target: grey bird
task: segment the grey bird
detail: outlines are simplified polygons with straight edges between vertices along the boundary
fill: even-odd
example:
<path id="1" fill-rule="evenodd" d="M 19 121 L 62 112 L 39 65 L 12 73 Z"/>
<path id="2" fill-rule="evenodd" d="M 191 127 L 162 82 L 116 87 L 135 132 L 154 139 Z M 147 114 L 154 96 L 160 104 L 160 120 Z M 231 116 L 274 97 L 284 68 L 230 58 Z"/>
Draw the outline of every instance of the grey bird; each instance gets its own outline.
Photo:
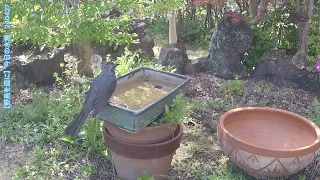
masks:
<path id="1" fill-rule="evenodd" d="M 93 81 L 87 93 L 87 95 L 81 111 L 77 117 L 69 124 L 65 130 L 65 135 L 69 136 L 74 137 L 78 134 L 81 128 L 88 116 L 95 117 L 102 109 L 104 107 L 108 104 L 111 97 L 115 90 L 117 85 L 117 81 L 115 73 L 116 64 L 110 61 L 103 64 L 100 73 Z"/>

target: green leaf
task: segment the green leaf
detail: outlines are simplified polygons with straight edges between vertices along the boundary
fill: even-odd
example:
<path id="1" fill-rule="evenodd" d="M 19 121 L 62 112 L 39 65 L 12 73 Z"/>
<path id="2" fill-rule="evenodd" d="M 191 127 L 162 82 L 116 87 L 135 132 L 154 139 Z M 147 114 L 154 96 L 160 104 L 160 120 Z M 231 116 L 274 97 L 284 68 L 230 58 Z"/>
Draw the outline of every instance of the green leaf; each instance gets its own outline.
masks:
<path id="1" fill-rule="evenodd" d="M 118 49 L 118 43 L 116 43 L 114 47 L 114 51 Z"/>
<path id="2" fill-rule="evenodd" d="M 136 179 L 139 180 L 155 180 L 152 176 L 148 176 L 150 175 L 145 171 L 143 171 L 142 176 Z"/>

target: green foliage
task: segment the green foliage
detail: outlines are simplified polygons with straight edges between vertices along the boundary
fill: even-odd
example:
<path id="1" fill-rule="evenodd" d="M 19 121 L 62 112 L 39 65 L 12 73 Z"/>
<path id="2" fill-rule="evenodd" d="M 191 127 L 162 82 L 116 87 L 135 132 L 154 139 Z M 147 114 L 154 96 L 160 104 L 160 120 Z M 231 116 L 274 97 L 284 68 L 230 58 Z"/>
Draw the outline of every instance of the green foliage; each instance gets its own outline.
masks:
<path id="1" fill-rule="evenodd" d="M 203 18 L 199 18 L 193 20 L 185 19 L 181 25 L 177 24 L 178 28 L 177 30 L 178 42 L 187 45 L 192 46 L 190 47 L 194 48 L 197 46 L 197 48 L 207 48 L 209 42 L 213 31 L 214 29 L 205 27 L 203 22 Z M 159 44 L 162 45 L 169 43 L 167 42 L 168 36 L 168 19 L 166 18 L 159 18 L 149 22 L 149 32 L 154 36 L 156 41 L 161 43 Z"/>
<path id="2" fill-rule="evenodd" d="M 117 58 L 116 63 L 119 64 L 116 69 L 116 73 L 117 77 L 118 77 L 133 70 L 133 69 L 138 68 L 136 67 L 140 64 L 136 62 L 139 61 L 138 54 L 134 52 L 132 52 L 127 49 L 126 49 L 123 55 Z"/>
<path id="3" fill-rule="evenodd" d="M 63 172 L 65 169 L 65 164 L 69 161 L 74 159 L 80 156 L 84 156 L 89 153 L 100 153 L 106 150 L 103 141 L 102 134 L 100 131 L 101 123 L 96 121 L 87 120 L 77 139 L 68 141 L 70 142 L 67 146 L 61 142 L 63 133 L 66 126 L 75 116 L 81 110 L 81 104 L 79 101 L 79 86 L 72 82 L 68 84 L 64 83 L 65 79 L 57 78 L 57 87 L 48 94 L 39 89 L 32 89 L 31 94 L 32 102 L 26 105 L 17 105 L 8 110 L 2 111 L 0 113 L 1 120 L 0 125 L 0 130 L 2 135 L 6 140 L 6 142 L 22 142 L 35 148 L 29 155 L 26 164 L 15 173 L 15 178 L 20 179 L 43 179 L 44 177 L 54 179 L 59 175 L 52 172 Z M 83 169 L 83 174 L 94 173 L 94 169 Z"/>
<path id="4" fill-rule="evenodd" d="M 222 158 L 222 162 L 221 166 L 219 170 L 220 171 L 213 175 L 210 175 L 205 171 L 203 167 L 197 172 L 197 175 L 196 180 L 235 180 L 235 179 L 239 180 L 243 180 L 252 179 L 250 176 L 245 173 L 240 169 L 234 165 L 235 164 L 229 162 L 226 158 Z"/>
<path id="5" fill-rule="evenodd" d="M 243 62 L 247 69 L 250 71 L 260 63 L 263 56 L 267 55 L 269 49 L 276 47 L 281 48 L 289 49 L 293 51 L 293 52 L 297 51 L 299 44 L 299 37 L 297 25 L 294 22 L 290 16 L 290 14 L 294 7 L 292 6 L 284 6 L 286 7 L 279 8 L 271 7 L 266 16 L 260 21 L 256 23 L 252 23 L 251 25 L 253 33 L 253 42 L 251 48 L 246 52 L 244 57 Z"/>
<path id="6" fill-rule="evenodd" d="M 69 89 L 63 92 L 59 91 L 54 91 L 49 94 L 44 93 L 42 90 L 36 90 L 34 89 L 32 93 L 32 103 L 23 106 L 21 105 L 17 105 L 8 110 L 2 111 L 0 113 L 1 120 L 0 124 L 0 128 L 1 134 L 9 140 L 14 142 L 21 141 L 27 144 L 43 143 L 46 141 L 54 140 L 60 137 L 62 133 L 63 127 L 68 119 L 72 119 L 75 114 L 79 109 L 79 107 L 74 105 L 76 101 L 77 94 L 76 89 Z"/>
<path id="7" fill-rule="evenodd" d="M 183 93 L 180 92 L 173 100 L 173 103 L 169 108 L 166 104 L 165 109 L 165 111 L 161 117 L 156 121 L 155 121 L 149 125 L 151 126 L 155 126 L 164 124 L 169 125 L 173 125 L 181 123 L 184 119 L 185 118 L 189 116 L 191 108 L 192 108 L 191 104 L 183 97 Z"/>
<path id="8" fill-rule="evenodd" d="M 132 38 L 136 34 L 129 34 L 125 30 L 129 28 L 129 24 L 131 21 L 131 17 L 125 14 L 118 18 L 109 18 L 105 20 L 100 17 L 104 12 L 112 10 L 113 6 L 111 1 L 87 1 L 83 1 L 80 5 L 75 5 L 69 14 L 65 13 L 66 12 L 64 1 L 60 0 L 54 3 L 50 0 L 45 0 L 38 2 L 19 0 L 15 0 L 11 6 L 11 28 L 5 32 L 10 34 L 13 42 L 20 42 L 29 43 L 34 46 L 41 47 L 48 47 L 53 49 L 57 47 L 67 45 L 73 40 L 86 40 L 104 43 L 107 41 L 117 44 L 127 44 L 132 42 Z M 118 2 L 117 7 L 120 10 L 135 8 L 135 6 L 129 6 L 131 0 Z M 123 33 L 113 33 L 116 28 L 120 29 Z M 3 23 L 3 18 L 1 15 L 0 20 Z M 0 11 L 2 15 L 3 8 Z M 135 12 L 137 9 L 133 9 Z"/>
<path id="9" fill-rule="evenodd" d="M 92 117 L 88 117 L 88 120 L 87 120 L 83 129 L 84 131 L 80 132 L 80 139 L 82 138 L 81 135 L 83 135 L 86 141 L 84 144 L 85 144 L 87 154 L 93 153 L 97 153 L 101 152 L 106 149 L 105 148 L 103 141 L 102 132 L 101 133 L 102 122 L 91 118 Z M 76 72 L 77 72 L 76 68 L 77 66 L 75 65 L 73 66 L 67 67 L 64 69 L 64 73 L 62 73 L 66 76 L 58 77 L 56 73 L 54 76 L 55 77 L 59 87 L 63 90 L 66 91 L 74 90 L 75 91 L 73 99 L 78 101 L 77 102 L 78 108 L 79 108 L 78 113 L 82 107 L 82 97 L 80 94 L 80 88 L 83 89 L 88 89 L 89 84 L 85 77 L 83 77 L 84 83 L 80 85 L 80 84 L 74 81 L 72 81 L 72 78 L 76 76 Z M 74 140 L 72 140 L 67 137 L 62 137 L 61 140 L 68 142 L 72 144 L 74 143 Z M 68 119 L 69 121 L 73 120 L 74 116 L 73 118 Z M 67 96 L 70 98 L 70 95 Z"/>
<path id="10" fill-rule="evenodd" d="M 87 166 L 89 167 L 85 167 L 81 168 L 81 171 L 85 174 L 92 174 L 96 173 L 96 171 L 95 167 L 91 166 Z"/>
<path id="11" fill-rule="evenodd" d="M 268 27 L 268 26 L 273 27 L 277 34 L 277 40 L 278 42 L 277 47 L 279 48 L 283 48 L 290 49 L 295 52 L 298 50 L 299 42 L 299 37 L 298 28 L 296 24 L 290 16 L 290 15 L 294 9 L 294 6 L 287 6 L 280 8 L 276 8 L 269 12 L 266 17 L 264 21 L 265 26 Z"/>
<path id="12" fill-rule="evenodd" d="M 145 13 L 149 15 L 159 14 L 163 14 L 168 12 L 170 11 L 174 11 L 181 7 L 183 4 L 184 6 L 184 0 L 170 0 L 166 1 L 155 1 L 157 2 L 149 1 L 144 1 L 146 5 L 144 9 L 145 9 L 144 12 Z"/>
<path id="13" fill-rule="evenodd" d="M 79 106 L 75 106 L 77 103 L 77 91 L 74 87 L 69 89 L 65 89 L 65 91 L 57 90 L 47 94 L 41 90 L 37 90 L 33 89 L 31 94 L 32 100 L 31 104 L 13 106 L 11 109 L 0 112 L 1 119 L 0 126 L 1 135 L 7 138 L 6 142 L 22 142 L 27 145 L 36 147 L 30 154 L 28 160 L 24 166 L 16 172 L 16 178 L 21 179 L 41 179 L 41 177 L 52 177 L 52 172 L 55 169 L 62 169 L 57 162 L 59 157 L 63 155 L 66 156 L 72 156 L 75 154 L 81 154 L 75 152 L 73 148 L 69 150 L 63 148 L 57 143 L 62 134 L 67 123 L 79 111 Z M 80 143 L 75 145 L 75 149 L 82 150 L 88 149 L 87 143 Z M 52 148 L 46 148 L 46 144 L 52 144 Z"/>
<path id="14" fill-rule="evenodd" d="M 61 156 L 63 152 L 59 149 L 51 148 L 53 149 L 47 149 L 36 147 L 32 152 L 30 155 L 30 160 L 26 162 L 26 165 L 21 169 L 17 170 L 14 176 L 14 179 L 46 179 L 43 177 L 50 177 L 51 174 L 54 169 L 57 170 L 58 166 L 52 166 L 52 164 L 58 164 L 56 157 Z"/>
<path id="15" fill-rule="evenodd" d="M 142 176 L 137 178 L 137 180 L 155 180 L 152 176 L 148 176 L 150 175 L 145 171 L 144 170 Z"/>
<path id="16" fill-rule="evenodd" d="M 319 45 L 320 39 L 320 33 L 319 29 L 320 25 L 320 7 L 314 5 L 312 18 L 310 21 L 309 27 L 308 44 L 308 60 L 311 66 L 314 66 L 314 63 L 318 60 L 320 59 L 320 43 Z"/>
<path id="17" fill-rule="evenodd" d="M 224 82 L 226 83 L 221 84 L 220 88 L 219 86 L 219 90 L 226 98 L 230 98 L 236 95 L 241 95 L 243 93 L 244 89 L 244 82 L 238 78 L 235 79 L 235 80 Z"/>
<path id="18" fill-rule="evenodd" d="M 244 172 L 234 165 L 230 163 L 229 162 L 226 166 L 226 170 L 222 172 L 218 175 L 214 175 L 208 176 L 208 180 L 236 180 L 234 179 L 241 180 L 246 180 L 250 178 L 249 176 L 244 173 Z"/>
<path id="19" fill-rule="evenodd" d="M 199 44 L 199 45 L 203 44 L 206 46 L 208 46 L 208 41 L 209 43 L 212 33 L 213 29 L 205 27 L 203 21 L 197 20 L 199 19 L 194 20 L 190 20 L 186 19 L 183 23 L 178 32 L 178 42 L 185 44 Z"/>
<path id="20" fill-rule="evenodd" d="M 243 63 L 248 70 L 251 71 L 255 67 L 261 62 L 263 56 L 264 56 L 268 53 L 269 49 L 276 46 L 276 41 L 274 35 L 270 33 L 270 30 L 265 30 L 266 28 L 265 26 L 257 24 L 253 24 L 255 25 L 252 25 L 253 36 L 253 40 L 252 44 L 250 48 L 244 55 Z"/>
<path id="21" fill-rule="evenodd" d="M 166 18 L 159 18 L 151 20 L 150 20 L 148 24 L 148 29 L 147 29 L 150 34 L 154 37 L 155 43 L 156 45 L 161 46 L 162 46 L 168 43 L 169 34 L 167 33 L 169 32 L 168 27 L 168 19 Z"/>
<path id="22" fill-rule="evenodd" d="M 130 50 L 126 49 L 123 56 L 118 57 L 116 61 L 119 64 L 116 69 L 116 73 L 117 77 L 118 77 L 127 73 L 133 70 L 142 66 L 149 67 L 157 70 L 161 70 L 170 72 L 174 72 L 175 70 L 173 66 L 163 66 L 160 64 L 154 64 L 152 60 L 140 59 L 138 53 L 129 51 Z"/>
<path id="23" fill-rule="evenodd" d="M 53 3 L 51 0 L 33 1 L 16 0 L 11 2 L 11 28 L 5 31 L 1 31 L 1 36 L 5 33 L 10 33 L 13 42 L 21 42 L 35 46 L 40 48 L 44 47 L 48 47 L 52 49 L 69 44 L 74 40 L 85 40 L 97 42 L 104 44 L 108 41 L 110 44 L 114 44 L 115 46 L 128 44 L 132 42 L 132 37 L 137 35 L 128 33 L 128 29 L 131 29 L 130 24 L 134 18 L 139 18 L 147 15 L 167 13 L 170 10 L 174 10 L 184 4 L 183 0 L 160 1 L 155 3 L 142 1 L 128 0 L 124 0 L 120 1 L 115 4 L 111 1 L 104 0 L 100 1 L 81 1 L 81 3 L 75 4 L 70 10 L 65 3 L 67 1 L 59 0 Z M 102 15 L 109 11 L 116 9 L 121 12 L 121 17 L 110 17 L 103 19 Z M 0 14 L 3 14 L 3 8 L 0 8 Z M 1 16 L 0 21 L 3 22 L 3 16 Z M 121 31 L 115 34 L 115 30 Z"/>
<path id="24" fill-rule="evenodd" d="M 168 36 L 168 19 L 166 18 L 156 18 L 158 19 L 154 19 L 150 21 L 148 25 L 148 29 L 151 34 L 155 36 L 157 35 L 162 36 Z"/>

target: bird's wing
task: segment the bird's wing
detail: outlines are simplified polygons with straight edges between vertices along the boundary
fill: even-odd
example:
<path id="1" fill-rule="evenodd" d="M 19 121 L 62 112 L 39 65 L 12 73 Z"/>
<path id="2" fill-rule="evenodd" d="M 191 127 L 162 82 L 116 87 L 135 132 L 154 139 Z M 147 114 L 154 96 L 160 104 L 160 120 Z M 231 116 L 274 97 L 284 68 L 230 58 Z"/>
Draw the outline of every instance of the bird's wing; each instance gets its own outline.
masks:
<path id="1" fill-rule="evenodd" d="M 111 97 L 115 90 L 117 85 L 117 81 L 116 78 L 112 77 L 113 78 L 109 78 L 108 77 L 109 81 L 103 81 L 107 84 L 101 84 L 98 89 L 94 89 L 92 93 L 95 97 L 92 103 L 92 111 L 91 116 L 94 117 L 101 111 L 103 107 L 104 107 L 108 104 Z"/>

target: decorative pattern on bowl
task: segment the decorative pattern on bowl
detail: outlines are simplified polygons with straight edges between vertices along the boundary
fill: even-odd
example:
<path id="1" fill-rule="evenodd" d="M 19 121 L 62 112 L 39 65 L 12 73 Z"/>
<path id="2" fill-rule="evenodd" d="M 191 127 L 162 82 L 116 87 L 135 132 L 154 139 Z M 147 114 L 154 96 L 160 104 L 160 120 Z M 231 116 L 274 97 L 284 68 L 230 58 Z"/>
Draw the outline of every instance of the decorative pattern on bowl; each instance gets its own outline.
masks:
<path id="1" fill-rule="evenodd" d="M 319 152 L 315 152 L 304 156 L 288 158 L 283 158 L 269 157 L 252 154 L 241 150 L 230 147 L 227 143 L 220 138 L 219 140 L 221 149 L 234 164 L 246 172 L 250 175 L 254 177 L 260 178 L 273 177 L 284 177 L 292 175 L 299 172 L 313 161 Z"/>

